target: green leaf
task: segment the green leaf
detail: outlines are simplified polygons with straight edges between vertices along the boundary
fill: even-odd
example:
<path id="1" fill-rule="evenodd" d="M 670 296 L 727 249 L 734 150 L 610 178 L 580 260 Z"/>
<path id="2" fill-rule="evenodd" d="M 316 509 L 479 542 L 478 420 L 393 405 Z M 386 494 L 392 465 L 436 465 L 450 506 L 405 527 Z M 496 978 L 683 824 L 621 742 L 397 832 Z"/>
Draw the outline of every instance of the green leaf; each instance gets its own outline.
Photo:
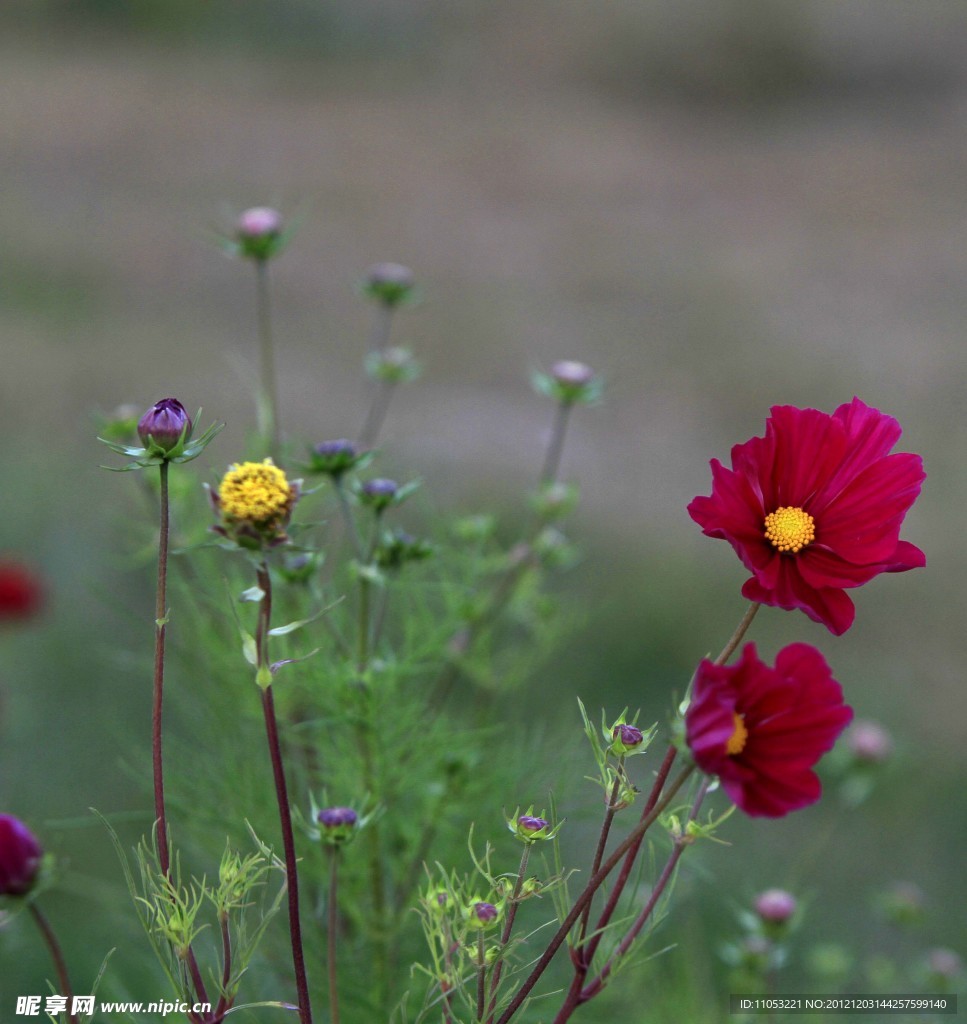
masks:
<path id="1" fill-rule="evenodd" d="M 243 630 L 241 632 L 243 644 L 242 645 L 242 652 L 247 662 L 253 666 L 258 664 L 257 644 L 255 638 L 250 634 Z"/>

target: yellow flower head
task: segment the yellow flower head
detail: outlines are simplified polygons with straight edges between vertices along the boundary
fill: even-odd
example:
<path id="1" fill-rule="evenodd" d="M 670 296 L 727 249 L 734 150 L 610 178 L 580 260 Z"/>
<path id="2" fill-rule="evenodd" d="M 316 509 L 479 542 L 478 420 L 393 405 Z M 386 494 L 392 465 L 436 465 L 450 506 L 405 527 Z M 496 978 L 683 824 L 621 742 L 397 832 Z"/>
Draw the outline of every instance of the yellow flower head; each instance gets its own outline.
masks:
<path id="1" fill-rule="evenodd" d="M 232 465 L 221 482 L 218 497 L 222 513 L 226 519 L 234 521 L 246 521 L 262 526 L 269 526 L 284 521 L 290 511 L 296 495 L 283 470 L 273 464 L 272 459 L 268 458 L 263 462 L 247 462 Z"/>

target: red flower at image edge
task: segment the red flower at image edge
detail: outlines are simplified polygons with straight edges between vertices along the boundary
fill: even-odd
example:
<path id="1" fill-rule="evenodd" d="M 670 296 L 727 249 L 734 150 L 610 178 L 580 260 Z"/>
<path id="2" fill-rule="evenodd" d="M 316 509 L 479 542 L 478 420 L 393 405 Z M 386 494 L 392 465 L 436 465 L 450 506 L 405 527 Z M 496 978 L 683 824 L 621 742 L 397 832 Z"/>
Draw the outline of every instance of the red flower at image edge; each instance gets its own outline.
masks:
<path id="1" fill-rule="evenodd" d="M 27 619 L 38 613 L 43 603 L 43 592 L 38 578 L 26 567 L 13 561 L 0 561 L 0 621 L 14 619 Z"/>
<path id="2" fill-rule="evenodd" d="M 853 718 L 852 708 L 844 705 L 842 691 L 821 654 L 812 646 L 800 643 L 789 645 L 778 654 L 774 670 L 758 658 L 754 643 L 745 645 L 740 660 L 732 666 L 718 666 L 706 660 L 699 665 L 685 719 L 687 741 L 699 769 L 718 778 L 732 801 L 751 816 L 779 817 L 818 801 L 822 787 L 812 768 Z"/>
<path id="3" fill-rule="evenodd" d="M 712 459 L 713 489 L 709 497 L 695 497 L 687 511 L 708 536 L 728 540 L 753 576 L 743 585 L 742 594 L 753 601 L 787 609 L 798 608 L 839 636 L 851 626 L 856 609 L 844 589 L 862 585 L 881 572 L 897 572 L 926 565 L 922 550 L 898 537 L 903 518 L 919 494 L 924 475 L 921 456 L 889 452 L 901 435 L 899 423 L 855 398 L 830 415 L 817 410 L 773 406 L 764 437 L 756 437 L 731 449 L 732 470 Z"/>

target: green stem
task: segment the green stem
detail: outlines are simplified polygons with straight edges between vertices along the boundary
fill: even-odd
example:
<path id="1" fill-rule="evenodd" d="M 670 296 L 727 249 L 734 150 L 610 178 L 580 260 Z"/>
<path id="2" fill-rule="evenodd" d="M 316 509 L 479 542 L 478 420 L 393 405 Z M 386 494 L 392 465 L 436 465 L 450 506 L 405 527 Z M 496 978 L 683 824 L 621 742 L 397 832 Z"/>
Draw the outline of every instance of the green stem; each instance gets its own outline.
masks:
<path id="1" fill-rule="evenodd" d="M 268 266 L 268 259 L 255 259 L 257 286 L 256 300 L 261 371 L 261 416 L 260 431 L 268 444 L 273 458 L 277 464 L 281 464 L 281 431 L 272 324 Z"/>
<path id="2" fill-rule="evenodd" d="M 365 447 L 369 448 L 375 445 L 386 416 L 396 389 L 396 381 L 380 380 L 376 384 L 374 395 L 360 437 L 360 443 Z"/>
<path id="3" fill-rule="evenodd" d="M 761 605 L 753 601 L 728 642 L 714 662 L 715 665 L 723 665 L 731 656 L 745 635 Z"/>
<path id="4" fill-rule="evenodd" d="M 73 1010 L 73 1000 L 74 996 L 62 949 L 54 931 L 47 918 L 39 908 L 34 900 L 28 902 L 29 910 L 44 940 L 53 961 L 59 982 L 60 993 L 66 997 L 71 1008 L 68 1012 L 70 1024 L 77 1024 L 77 1018 Z"/>
<path id="5" fill-rule="evenodd" d="M 552 431 L 541 474 L 540 483 L 545 486 L 555 482 L 559 471 L 570 413 L 573 406 L 571 402 L 563 401 L 558 404 Z"/>

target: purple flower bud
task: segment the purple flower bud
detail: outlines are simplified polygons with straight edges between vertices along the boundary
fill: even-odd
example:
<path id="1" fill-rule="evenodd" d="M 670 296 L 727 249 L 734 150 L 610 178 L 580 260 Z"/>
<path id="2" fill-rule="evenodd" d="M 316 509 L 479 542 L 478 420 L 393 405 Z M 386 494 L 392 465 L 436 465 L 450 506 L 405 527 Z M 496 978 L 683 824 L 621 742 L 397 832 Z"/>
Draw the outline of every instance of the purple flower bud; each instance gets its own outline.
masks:
<path id="1" fill-rule="evenodd" d="M 0 815 L 0 895 L 18 896 L 28 892 L 36 880 L 43 854 L 39 842 L 22 822 L 10 815 Z"/>
<path id="2" fill-rule="evenodd" d="M 550 371 L 551 376 L 557 383 L 568 387 L 579 388 L 587 386 L 595 376 L 592 370 L 587 364 L 573 360 L 562 360 L 553 364 Z"/>
<path id="3" fill-rule="evenodd" d="M 284 237 L 282 233 L 282 217 L 276 210 L 266 207 L 256 207 L 244 211 L 237 222 L 236 237 L 239 255 L 263 263 L 280 252 L 284 244 Z"/>
<path id="4" fill-rule="evenodd" d="M 183 435 L 186 440 L 191 435 L 192 423 L 184 407 L 176 398 L 163 398 L 144 414 L 138 423 L 138 434 L 144 446 L 149 447 L 153 444 L 167 453 L 171 451 L 177 446 Z"/>
<path id="5" fill-rule="evenodd" d="M 316 445 L 312 451 L 311 458 L 311 468 L 317 472 L 325 473 L 335 478 L 340 477 L 355 466 L 360 457 L 357 447 L 353 442 L 345 439 L 336 439 L 322 442 Z"/>
<path id="6" fill-rule="evenodd" d="M 951 981 L 957 978 L 963 968 L 963 963 L 959 955 L 952 950 L 943 947 L 930 950 L 926 956 L 926 966 L 929 973 L 936 978 Z"/>
<path id="7" fill-rule="evenodd" d="M 498 910 L 493 904 L 483 901 L 474 903 L 471 909 L 471 915 L 479 925 L 486 926 L 494 922 L 498 916 Z"/>
<path id="8" fill-rule="evenodd" d="M 239 236 L 248 239 L 261 239 L 279 234 L 282 226 L 282 217 L 276 210 L 266 207 L 255 207 L 245 210 L 239 217 L 237 228 Z"/>
<path id="9" fill-rule="evenodd" d="M 317 819 L 322 827 L 321 838 L 327 843 L 334 846 L 339 846 L 347 844 L 354 838 L 358 825 L 358 815 L 354 809 L 347 807 L 329 807 L 318 812 Z"/>
<path id="10" fill-rule="evenodd" d="M 333 828 L 349 826 L 355 826 L 358 820 L 358 815 L 354 809 L 346 807 L 332 807 L 321 810 L 318 814 L 318 821 L 326 828 Z"/>
<path id="11" fill-rule="evenodd" d="M 784 890 L 778 889 L 769 889 L 759 894 L 754 901 L 754 905 L 756 912 L 763 921 L 772 924 L 784 924 L 792 917 L 797 908 L 797 901 L 791 894 Z"/>
<path id="12" fill-rule="evenodd" d="M 878 764 L 887 760 L 891 755 L 893 747 L 892 740 L 888 732 L 875 722 L 869 721 L 856 722 L 847 735 L 848 747 L 854 758 L 858 761 L 870 764 Z"/>
<path id="13" fill-rule="evenodd" d="M 381 512 L 391 504 L 399 489 L 397 482 L 390 479 L 376 478 L 364 482 L 360 489 L 360 495 L 363 502 L 371 507 L 377 512 Z"/>
<path id="14" fill-rule="evenodd" d="M 517 820 L 517 824 L 520 831 L 524 833 L 535 833 L 547 828 L 548 821 L 538 816 L 526 815 L 521 815 Z"/>
<path id="15" fill-rule="evenodd" d="M 643 741 L 643 735 L 640 729 L 632 725 L 625 723 L 620 723 L 612 729 L 612 736 L 616 746 L 623 752 L 629 751 L 640 745 Z"/>
<path id="16" fill-rule="evenodd" d="M 410 295 L 414 287 L 414 276 L 410 269 L 397 263 L 389 262 L 382 262 L 372 265 L 367 272 L 364 290 L 366 294 L 391 308 L 396 306 Z"/>

